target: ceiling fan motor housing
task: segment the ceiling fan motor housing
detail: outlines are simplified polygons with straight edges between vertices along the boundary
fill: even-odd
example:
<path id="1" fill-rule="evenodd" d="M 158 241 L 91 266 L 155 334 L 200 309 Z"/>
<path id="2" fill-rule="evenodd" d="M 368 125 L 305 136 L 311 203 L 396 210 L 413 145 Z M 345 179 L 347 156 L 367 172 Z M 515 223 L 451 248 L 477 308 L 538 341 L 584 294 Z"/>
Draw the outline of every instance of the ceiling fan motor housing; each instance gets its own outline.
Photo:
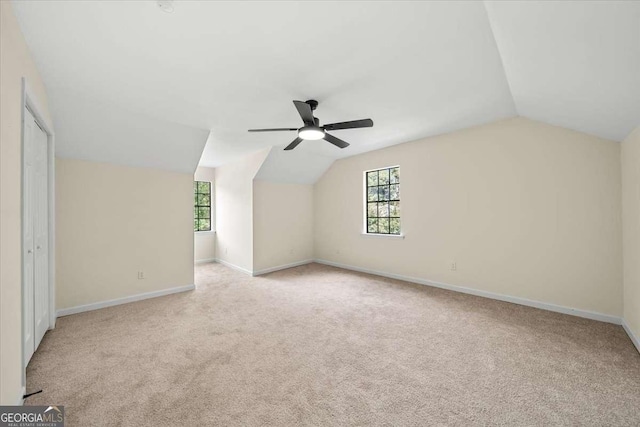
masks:
<path id="1" fill-rule="evenodd" d="M 304 140 L 318 140 L 322 139 L 340 148 L 345 148 L 349 146 L 348 143 L 328 133 L 327 131 L 373 127 L 373 121 L 369 119 L 354 120 L 345 122 L 332 123 L 321 126 L 318 118 L 314 116 L 313 111 L 318 107 L 318 101 L 312 99 L 303 102 L 294 100 L 293 102 L 304 124 L 302 128 L 282 128 L 260 129 L 250 129 L 249 132 L 291 131 L 298 131 L 298 137 L 283 150 L 291 150 L 298 146 Z"/>

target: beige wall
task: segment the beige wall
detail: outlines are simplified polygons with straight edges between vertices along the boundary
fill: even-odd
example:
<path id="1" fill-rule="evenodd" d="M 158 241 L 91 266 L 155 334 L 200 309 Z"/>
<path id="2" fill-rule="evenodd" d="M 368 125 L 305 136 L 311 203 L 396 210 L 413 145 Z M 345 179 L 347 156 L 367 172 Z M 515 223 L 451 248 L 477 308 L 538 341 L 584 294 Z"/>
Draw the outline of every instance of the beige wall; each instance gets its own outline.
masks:
<path id="1" fill-rule="evenodd" d="M 56 307 L 62 309 L 186 285 L 194 284 L 193 231 L 193 175 L 146 168 L 138 168 L 69 159 L 56 159 L 56 286 Z M 145 278 L 141 280 L 137 277 L 139 271 L 144 271 Z"/>
<path id="2" fill-rule="evenodd" d="M 640 127 L 638 127 L 621 143 L 622 173 L 623 238 L 624 266 L 623 272 L 624 278 L 624 318 L 627 324 L 637 338 L 640 338 Z"/>
<path id="3" fill-rule="evenodd" d="M 253 268 L 254 272 L 309 260 L 313 259 L 313 185 L 276 183 L 256 180 L 253 185 L 254 190 L 253 199 L 254 257 Z"/>
<path id="4" fill-rule="evenodd" d="M 0 336 L 0 405 L 13 405 L 18 403 L 22 393 L 21 350 L 21 208 L 21 130 L 22 87 L 21 78 L 25 77 L 38 102 L 43 114 L 50 120 L 46 90 L 17 23 L 10 1 L 1 1 L 0 6 L 0 197 Z"/>
<path id="5" fill-rule="evenodd" d="M 215 169 L 206 167 L 198 167 L 194 175 L 194 181 L 207 181 L 212 183 L 212 200 L 214 208 L 212 211 L 212 232 L 195 232 L 194 241 L 195 262 L 204 261 L 209 261 L 215 259 L 215 188 L 213 184 L 215 176 Z"/>
<path id="6" fill-rule="evenodd" d="M 395 146 L 337 161 L 315 185 L 315 254 L 317 258 L 362 268 L 469 287 L 485 291 L 617 316 L 622 315 L 622 289 L 620 147 L 617 143 L 522 118 L 514 118 L 475 128 Z M 402 225 L 406 239 L 363 236 L 363 170 L 400 164 Z M 457 262 L 457 271 L 450 271 L 451 261 Z"/>
<path id="7" fill-rule="evenodd" d="M 229 263 L 250 273 L 253 269 L 253 179 L 269 152 L 269 148 L 252 154 L 232 163 L 216 168 L 215 177 L 216 211 L 216 255 L 219 260 Z"/>

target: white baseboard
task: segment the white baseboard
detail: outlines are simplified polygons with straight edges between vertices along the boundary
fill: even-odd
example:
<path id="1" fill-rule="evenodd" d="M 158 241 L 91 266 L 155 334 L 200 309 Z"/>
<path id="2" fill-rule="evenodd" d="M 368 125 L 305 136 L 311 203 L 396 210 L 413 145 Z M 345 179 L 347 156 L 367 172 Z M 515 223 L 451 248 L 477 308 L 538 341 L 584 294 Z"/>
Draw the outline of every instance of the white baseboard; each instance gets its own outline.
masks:
<path id="1" fill-rule="evenodd" d="M 627 323 L 623 318 L 622 323 L 622 325 L 624 329 L 633 343 L 639 353 L 640 351 L 640 338 L 634 334 L 630 327 Z"/>
<path id="2" fill-rule="evenodd" d="M 236 265 L 220 259 L 215 259 L 215 261 L 228 267 L 248 275 L 253 276 L 257 276 L 284 269 L 291 268 L 307 264 L 314 262 L 314 260 L 310 259 L 284 265 L 277 266 L 255 271 L 251 271 L 247 269 L 240 267 Z"/>
<path id="3" fill-rule="evenodd" d="M 195 260 L 194 264 L 197 265 L 208 263 L 211 263 L 216 262 L 216 258 L 207 258 L 209 259 L 205 259 Z"/>
<path id="4" fill-rule="evenodd" d="M 181 292 L 190 291 L 195 289 L 195 283 L 183 286 L 177 287 L 134 295 L 126 297 L 99 302 L 73 307 L 57 310 L 57 317 L 65 316 L 109 307 L 147 299 L 168 295 Z"/>
<path id="5" fill-rule="evenodd" d="M 622 319 L 616 316 L 584 310 L 531 300 L 524 298 L 505 295 L 462 286 L 454 285 L 418 278 L 377 271 L 359 267 L 347 265 L 320 259 L 316 259 L 315 262 L 349 270 L 361 272 L 404 281 L 449 290 L 473 295 L 512 303 L 560 313 L 567 314 L 599 321 L 620 325 L 622 324 Z"/>
<path id="6" fill-rule="evenodd" d="M 239 271 L 246 274 L 250 276 L 252 276 L 252 272 L 251 271 L 233 264 L 223 260 L 219 259 L 215 259 L 215 262 L 217 262 L 235 270 Z"/>
<path id="7" fill-rule="evenodd" d="M 255 271 L 253 271 L 252 275 L 257 276 L 273 272 L 290 268 L 296 267 L 314 262 L 315 261 L 311 259 L 307 259 L 309 260 L 305 260 L 292 263 L 273 267 Z"/>

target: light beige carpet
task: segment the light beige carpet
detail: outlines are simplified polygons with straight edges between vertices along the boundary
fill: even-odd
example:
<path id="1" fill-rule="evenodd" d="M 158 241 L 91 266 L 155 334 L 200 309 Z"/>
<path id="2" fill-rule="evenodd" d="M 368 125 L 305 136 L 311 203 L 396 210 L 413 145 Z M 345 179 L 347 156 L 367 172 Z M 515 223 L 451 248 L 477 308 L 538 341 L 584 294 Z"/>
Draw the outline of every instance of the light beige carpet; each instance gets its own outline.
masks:
<path id="1" fill-rule="evenodd" d="M 314 264 L 252 278 L 215 263 L 196 268 L 198 290 L 61 318 L 55 330 L 48 332 L 28 368 L 28 391 L 44 388 L 44 393 L 29 398 L 27 404 L 65 404 L 69 426 L 298 426 L 540 425 L 640 426 L 640 356 L 621 327 L 496 301 Z"/>

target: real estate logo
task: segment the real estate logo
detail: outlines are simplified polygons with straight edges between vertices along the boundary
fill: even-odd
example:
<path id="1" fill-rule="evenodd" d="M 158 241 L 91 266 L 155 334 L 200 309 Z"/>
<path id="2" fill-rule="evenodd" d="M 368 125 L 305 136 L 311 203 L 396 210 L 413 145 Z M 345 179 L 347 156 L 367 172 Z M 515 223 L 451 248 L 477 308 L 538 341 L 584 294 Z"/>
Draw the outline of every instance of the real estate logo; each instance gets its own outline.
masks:
<path id="1" fill-rule="evenodd" d="M 0 427 L 64 427 L 64 406 L 0 406 Z"/>

